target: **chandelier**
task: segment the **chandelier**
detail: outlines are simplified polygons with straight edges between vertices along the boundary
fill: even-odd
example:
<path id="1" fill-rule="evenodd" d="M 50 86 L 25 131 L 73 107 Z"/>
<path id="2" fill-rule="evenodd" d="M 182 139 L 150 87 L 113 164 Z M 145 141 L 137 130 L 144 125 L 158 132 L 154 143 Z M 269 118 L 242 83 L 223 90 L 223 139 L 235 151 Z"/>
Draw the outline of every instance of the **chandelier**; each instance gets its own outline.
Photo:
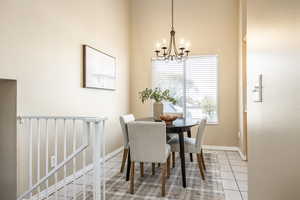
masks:
<path id="1" fill-rule="evenodd" d="M 169 44 L 167 47 L 167 42 L 164 38 L 162 41 L 163 42 L 157 42 L 156 45 L 156 50 L 154 51 L 156 55 L 156 58 L 160 60 L 176 60 L 180 61 L 188 57 L 188 56 L 190 52 L 189 48 L 190 46 L 190 42 L 185 42 L 184 38 L 183 40 L 182 38 L 179 44 L 179 48 L 177 50 L 175 37 L 174 20 L 174 4 L 173 0 L 171 0 L 171 14 L 172 24 L 170 34 L 170 39 Z"/>

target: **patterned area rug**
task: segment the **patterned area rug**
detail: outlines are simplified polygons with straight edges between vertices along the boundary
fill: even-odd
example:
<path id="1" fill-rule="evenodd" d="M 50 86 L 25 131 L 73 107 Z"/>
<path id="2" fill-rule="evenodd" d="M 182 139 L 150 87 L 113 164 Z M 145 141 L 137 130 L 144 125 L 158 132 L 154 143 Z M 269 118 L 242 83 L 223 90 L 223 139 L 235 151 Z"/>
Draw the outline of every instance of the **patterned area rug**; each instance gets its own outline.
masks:
<path id="1" fill-rule="evenodd" d="M 223 200 L 225 199 L 221 177 L 221 169 L 217 154 L 208 152 L 210 153 L 204 153 L 205 162 L 207 167 L 206 176 L 206 181 L 201 180 L 200 172 L 194 155 L 194 162 L 190 162 L 189 157 L 186 155 L 186 164 L 187 186 L 186 190 L 182 187 L 180 161 L 179 156 L 176 157 L 176 167 L 171 169 L 170 179 L 166 179 L 166 198 L 161 198 L 161 191 L 160 176 L 161 172 L 160 168 L 156 167 L 156 174 L 152 177 L 152 171 L 151 164 L 145 163 L 145 173 L 144 177 L 140 177 L 139 164 L 136 165 L 135 186 L 135 192 L 133 196 L 129 192 L 129 181 L 126 183 L 125 174 L 122 174 L 116 171 L 107 170 L 106 193 L 106 199 L 108 200 L 135 199 L 133 200 L 156 199 L 189 200 Z M 113 161 L 116 169 L 116 167 L 117 161 Z"/>

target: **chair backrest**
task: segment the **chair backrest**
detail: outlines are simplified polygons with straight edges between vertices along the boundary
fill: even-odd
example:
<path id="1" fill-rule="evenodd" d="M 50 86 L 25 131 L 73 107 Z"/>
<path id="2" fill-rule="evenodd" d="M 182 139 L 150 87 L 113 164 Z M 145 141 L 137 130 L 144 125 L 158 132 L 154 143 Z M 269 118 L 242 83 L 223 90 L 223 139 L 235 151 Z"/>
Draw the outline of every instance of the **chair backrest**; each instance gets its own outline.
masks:
<path id="1" fill-rule="evenodd" d="M 130 121 L 131 122 L 135 121 L 135 119 L 134 115 L 130 114 L 126 115 L 120 116 L 120 122 L 122 130 L 124 143 L 124 148 L 128 148 L 129 144 L 128 131 L 127 125 Z"/>
<path id="2" fill-rule="evenodd" d="M 141 162 L 151 162 L 162 163 L 166 162 L 167 156 L 168 156 L 166 151 L 167 147 L 166 140 L 166 127 L 165 123 L 159 122 L 147 122 L 137 121 L 135 122 L 128 123 L 128 129 L 130 145 L 130 153 L 132 161 Z"/>
<path id="3" fill-rule="evenodd" d="M 203 138 L 207 122 L 207 119 L 202 119 L 199 125 L 197 132 L 196 139 L 196 143 L 197 147 L 201 148 Z"/>

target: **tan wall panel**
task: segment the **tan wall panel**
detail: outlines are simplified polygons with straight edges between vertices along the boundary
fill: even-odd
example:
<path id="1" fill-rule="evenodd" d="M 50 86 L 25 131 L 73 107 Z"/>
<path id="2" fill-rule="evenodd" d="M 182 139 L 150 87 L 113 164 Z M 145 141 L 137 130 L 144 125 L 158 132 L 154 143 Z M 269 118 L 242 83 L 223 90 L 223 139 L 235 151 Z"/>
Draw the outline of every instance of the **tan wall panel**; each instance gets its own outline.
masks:
<path id="1" fill-rule="evenodd" d="M 220 58 L 219 63 L 219 70 L 220 80 L 219 89 L 220 121 L 219 125 L 208 126 L 205 144 L 228 146 L 238 146 L 238 39 L 238 0 L 228 0 L 224 1 L 216 0 L 188 0 L 182 1 L 178 0 L 173 2 L 175 3 L 175 27 L 177 40 L 183 37 L 191 41 L 192 55 L 209 54 L 218 54 Z M 151 59 L 154 55 L 153 51 L 155 46 L 156 41 L 164 38 L 169 39 L 170 23 L 171 23 L 170 12 L 171 1 L 151 0 L 131 0 L 131 39 L 132 43 L 131 50 L 131 110 L 137 117 L 151 116 L 151 104 L 142 104 L 138 98 L 138 92 L 151 85 Z"/>

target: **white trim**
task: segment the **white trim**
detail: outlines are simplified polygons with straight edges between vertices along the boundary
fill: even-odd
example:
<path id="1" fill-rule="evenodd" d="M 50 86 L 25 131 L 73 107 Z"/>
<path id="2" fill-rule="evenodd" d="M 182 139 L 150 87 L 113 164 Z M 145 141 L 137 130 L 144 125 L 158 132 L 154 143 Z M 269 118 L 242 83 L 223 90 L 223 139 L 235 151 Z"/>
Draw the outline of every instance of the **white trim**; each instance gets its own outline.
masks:
<path id="1" fill-rule="evenodd" d="M 238 148 L 238 151 L 240 156 L 243 161 L 247 161 L 247 159 L 246 155 L 243 154 L 240 148 Z"/>
<path id="2" fill-rule="evenodd" d="M 212 150 L 227 151 L 236 151 L 238 152 L 240 156 L 243 161 L 247 161 L 247 157 L 243 154 L 239 147 L 233 146 L 223 146 L 207 145 L 202 145 L 203 149 L 208 150 Z"/>
<path id="3" fill-rule="evenodd" d="M 121 151 L 125 148 L 123 146 L 119 148 L 110 153 L 105 156 L 105 161 L 106 161 L 112 158 L 121 152 L 123 152 Z"/>
<path id="4" fill-rule="evenodd" d="M 31 196 L 33 191 L 39 187 L 40 187 L 41 184 L 45 182 L 52 176 L 56 176 L 58 171 L 60 170 L 66 165 L 74 158 L 86 149 L 89 145 L 87 144 L 82 144 L 77 150 L 67 157 L 68 158 L 59 164 L 53 169 L 44 177 L 40 180 L 34 185 L 30 185 L 30 189 L 24 193 L 19 197 L 16 199 L 20 200 L 24 199 L 27 195 L 30 195 Z M 54 185 L 55 189 L 61 184 L 56 184 L 56 179 Z M 32 177 L 32 175 L 29 176 Z M 70 176 L 69 176 L 69 177 L 73 178 Z"/>
<path id="5" fill-rule="evenodd" d="M 48 197 L 49 196 L 57 191 L 55 190 L 60 190 L 62 188 L 66 185 L 67 185 L 74 180 L 74 175 L 71 175 L 67 177 L 58 182 L 56 185 L 54 184 L 49 187 L 49 188 L 44 190 L 39 193 L 41 194 L 36 194 L 30 199 L 34 200 L 40 198 L 46 198 L 48 193 Z M 89 171 L 93 169 L 93 165 L 91 164 L 82 169 L 75 173 L 75 179 L 77 179 L 85 174 Z M 21 198 L 24 200 L 25 200 L 25 198 Z"/>
<path id="6" fill-rule="evenodd" d="M 74 176 L 73 174 L 63 179 L 60 182 L 59 181 L 55 187 L 55 184 L 44 190 L 40 192 L 40 197 L 46 198 L 47 193 L 49 196 L 57 190 L 55 189 L 59 190 L 64 187 L 68 184 L 74 180 Z M 82 176 L 88 172 L 89 171 L 93 169 L 93 164 L 89 164 L 84 168 L 76 172 L 75 173 L 75 180 L 76 179 Z M 124 148 L 123 146 L 106 155 L 104 159 L 106 161 L 112 158 L 121 152 Z M 32 197 L 32 199 L 36 199 L 38 198 L 37 193 L 36 195 Z M 102 161 L 104 160 L 100 159 L 102 163 Z M 48 193 L 47 191 L 48 189 Z M 25 199 L 24 197 L 23 199 Z"/>
<path id="7" fill-rule="evenodd" d="M 223 146 L 207 145 L 202 145 L 203 149 L 208 150 L 213 150 L 228 151 L 239 151 L 239 148 L 235 146 Z"/>
<path id="8" fill-rule="evenodd" d="M 17 118 L 18 120 L 27 119 L 42 119 L 49 120 L 47 119 L 62 120 L 84 120 L 88 122 L 98 122 L 102 121 L 107 120 L 107 117 L 92 117 L 76 116 L 18 116 Z"/>

